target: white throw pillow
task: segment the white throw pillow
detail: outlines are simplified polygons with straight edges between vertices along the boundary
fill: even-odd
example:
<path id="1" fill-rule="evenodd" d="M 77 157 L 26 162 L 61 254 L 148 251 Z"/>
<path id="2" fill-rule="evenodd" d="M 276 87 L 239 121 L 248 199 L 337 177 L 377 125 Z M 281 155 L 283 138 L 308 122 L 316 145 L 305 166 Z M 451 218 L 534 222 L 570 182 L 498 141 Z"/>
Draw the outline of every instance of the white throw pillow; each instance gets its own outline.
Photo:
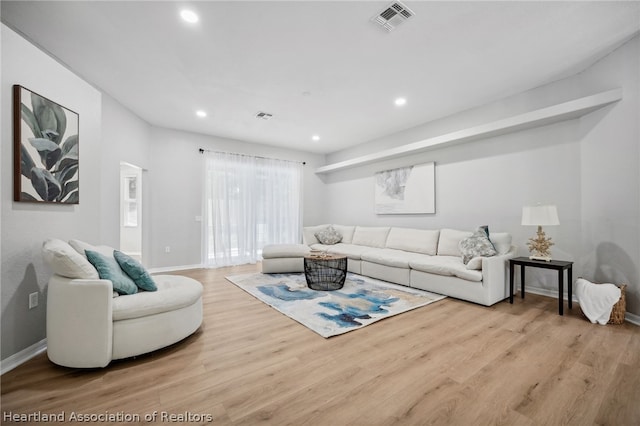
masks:
<path id="1" fill-rule="evenodd" d="M 426 230 L 406 228 L 398 228 L 394 227 L 390 230 L 385 247 L 389 248 L 413 252 L 431 255 L 435 255 L 437 251 L 438 241 L 440 230 Z"/>
<path id="2" fill-rule="evenodd" d="M 469 237 L 474 234 L 472 232 L 455 230 L 451 229 L 442 229 L 440 232 L 437 254 L 440 255 L 461 257 L 461 253 L 458 247 L 461 240 L 465 238 Z"/>
<path id="3" fill-rule="evenodd" d="M 386 240 L 390 230 L 390 227 L 366 227 L 356 226 L 352 242 L 352 244 L 371 247 L 384 248 L 386 244 Z"/>
<path id="4" fill-rule="evenodd" d="M 44 259 L 52 268 L 55 274 L 65 277 L 75 279 L 99 279 L 98 273 L 94 266 L 84 257 L 82 256 L 67 243 L 58 239 L 47 239 L 43 244 L 42 251 Z"/>
<path id="5" fill-rule="evenodd" d="M 85 242 L 78 240 L 73 239 L 69 241 L 69 245 L 85 258 L 86 258 L 85 250 L 89 250 L 97 252 L 106 256 L 113 256 L 114 248 L 105 245 L 95 246 Z"/>

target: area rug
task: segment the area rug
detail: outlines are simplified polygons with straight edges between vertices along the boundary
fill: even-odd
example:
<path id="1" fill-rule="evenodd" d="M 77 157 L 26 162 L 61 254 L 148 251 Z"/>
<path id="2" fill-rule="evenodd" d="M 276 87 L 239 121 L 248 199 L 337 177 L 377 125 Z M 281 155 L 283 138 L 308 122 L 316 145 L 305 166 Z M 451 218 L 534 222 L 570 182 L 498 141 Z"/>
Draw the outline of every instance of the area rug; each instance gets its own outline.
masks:
<path id="1" fill-rule="evenodd" d="M 352 331 L 388 317 L 421 307 L 445 298 L 445 296 L 348 273 L 343 289 L 332 291 L 317 291 L 308 288 L 304 274 L 269 274 L 254 273 L 225 277 L 231 282 L 263 302 L 326 338 Z"/>

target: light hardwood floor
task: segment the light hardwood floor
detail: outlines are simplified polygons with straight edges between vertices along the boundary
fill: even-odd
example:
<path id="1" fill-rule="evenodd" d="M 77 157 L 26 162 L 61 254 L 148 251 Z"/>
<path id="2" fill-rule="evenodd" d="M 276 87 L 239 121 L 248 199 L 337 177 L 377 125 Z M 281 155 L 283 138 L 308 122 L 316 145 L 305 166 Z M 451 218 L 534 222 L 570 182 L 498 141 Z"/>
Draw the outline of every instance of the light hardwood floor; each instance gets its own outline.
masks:
<path id="1" fill-rule="evenodd" d="M 489 308 L 449 298 L 379 322 L 356 331 L 325 340 L 226 281 L 224 275 L 257 271 L 257 265 L 209 270 L 180 271 L 204 283 L 204 324 L 196 334 L 169 348 L 132 359 L 114 362 L 104 370 L 77 370 L 55 366 L 42 354 L 1 377 L 3 424 L 10 424 L 5 413 L 65 413 L 67 421 L 72 412 L 86 414 L 122 413 L 140 416 L 140 424 L 145 424 L 144 415 L 159 411 L 181 416 L 209 414 L 214 421 L 186 421 L 182 424 L 247 425 L 413 425 L 436 424 L 469 425 L 640 425 L 640 328 L 630 324 L 599 326 L 585 320 L 576 306 L 562 317 L 557 314 L 557 299 L 528 294 L 511 305 L 506 300 Z"/>

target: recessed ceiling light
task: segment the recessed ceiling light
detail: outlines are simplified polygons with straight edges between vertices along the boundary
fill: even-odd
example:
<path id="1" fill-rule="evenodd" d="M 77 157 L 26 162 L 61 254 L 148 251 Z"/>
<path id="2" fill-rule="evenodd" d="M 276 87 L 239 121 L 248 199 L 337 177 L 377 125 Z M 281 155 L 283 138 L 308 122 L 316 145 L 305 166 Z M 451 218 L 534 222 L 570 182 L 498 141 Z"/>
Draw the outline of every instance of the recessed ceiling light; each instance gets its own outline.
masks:
<path id="1" fill-rule="evenodd" d="M 189 23 L 195 23 L 199 21 L 199 19 L 198 15 L 194 12 L 190 10 L 185 9 L 180 12 L 180 15 L 183 20 Z"/>
<path id="2" fill-rule="evenodd" d="M 311 139 L 314 141 L 319 141 L 320 139 L 319 135 L 313 135 Z"/>
<path id="3" fill-rule="evenodd" d="M 199 117 L 203 118 L 207 116 L 207 113 L 206 112 L 202 110 L 198 110 L 197 112 L 196 110 L 196 115 Z"/>
<path id="4" fill-rule="evenodd" d="M 394 102 L 396 106 L 402 106 L 406 104 L 406 99 L 404 98 L 396 98 Z"/>

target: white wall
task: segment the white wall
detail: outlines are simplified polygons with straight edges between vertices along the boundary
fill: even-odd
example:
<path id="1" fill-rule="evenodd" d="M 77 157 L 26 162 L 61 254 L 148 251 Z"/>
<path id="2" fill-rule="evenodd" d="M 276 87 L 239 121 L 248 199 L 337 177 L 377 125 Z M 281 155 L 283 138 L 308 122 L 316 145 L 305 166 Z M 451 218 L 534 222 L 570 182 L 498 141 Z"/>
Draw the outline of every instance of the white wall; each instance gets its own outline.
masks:
<path id="1" fill-rule="evenodd" d="M 314 173 L 315 169 L 324 163 L 324 156 L 261 145 L 185 132 L 152 127 L 151 138 L 153 142 L 152 159 L 148 174 L 149 185 L 152 189 L 150 196 L 151 221 L 150 234 L 149 266 L 156 268 L 178 266 L 201 265 L 201 222 L 196 222 L 196 216 L 202 216 L 203 172 L 204 160 L 198 149 L 223 151 L 277 158 L 285 160 L 302 161 L 308 163 L 304 167 L 304 181 L 303 220 L 305 224 L 319 222 L 324 215 L 325 188 L 320 178 Z M 170 247 L 170 253 L 165 253 L 165 247 Z"/>
<path id="2" fill-rule="evenodd" d="M 585 116 L 581 121 L 581 209 L 582 213 L 581 234 L 581 254 L 578 260 L 583 274 L 599 282 L 627 283 L 629 287 L 627 293 L 627 310 L 640 316 L 640 80 L 640 37 L 635 38 L 578 76 L 579 84 L 589 87 L 600 88 L 613 85 L 623 88 L 624 97 L 614 108 Z"/>
<path id="3" fill-rule="evenodd" d="M 574 275 L 601 281 L 628 282 L 628 311 L 640 315 L 638 271 L 640 264 L 639 242 L 640 204 L 638 106 L 639 50 L 636 37 L 582 73 L 482 107 L 476 108 L 330 155 L 328 164 L 461 129 L 621 86 L 625 93 L 622 101 L 579 119 L 514 133 L 333 173 L 323 178 L 327 184 L 328 197 L 326 222 L 346 224 L 407 226 L 427 229 L 446 227 L 470 229 L 487 224 L 495 231 L 511 231 L 522 255 L 527 254 L 526 241 L 536 230 L 520 226 L 521 206 L 538 202 L 557 204 L 561 225 L 544 229 L 556 241 L 552 251 L 555 258 L 575 261 Z M 436 161 L 436 215 L 375 215 L 373 208 L 373 174 L 377 171 L 430 161 Z M 556 275 L 532 269 L 527 275 L 527 285 L 557 291 Z"/>
<path id="4" fill-rule="evenodd" d="M 120 163 L 125 162 L 139 167 L 145 170 L 150 167 L 152 150 L 151 133 L 151 126 L 106 94 L 103 94 L 102 112 L 103 134 L 103 154 L 101 158 L 101 202 L 104 209 L 103 219 L 100 224 L 101 243 L 120 248 Z M 143 216 L 142 241 L 142 253 L 148 252 L 150 230 L 149 225 L 149 206 L 147 202 L 150 190 L 147 180 L 146 172 L 143 172 L 142 205 Z M 143 258 L 143 263 L 148 264 L 147 258 Z"/>
<path id="5" fill-rule="evenodd" d="M 101 116 L 101 94 L 95 89 L 29 43 L 3 24 L 1 30 L 1 61 L 2 65 L 1 88 L 1 133 L 2 147 L 1 162 L 1 238 L 3 246 L 1 276 L 1 303 L 2 359 L 32 345 L 45 337 L 46 283 L 50 274 L 49 268 L 42 263 L 41 246 L 45 238 L 98 240 L 100 235 L 99 226 L 101 222 L 100 200 Z M 14 202 L 12 190 L 13 175 L 12 154 L 12 88 L 13 84 L 19 84 L 78 113 L 80 118 L 79 140 L 80 164 L 80 205 L 58 205 Z M 28 295 L 33 292 L 39 292 L 39 306 L 32 310 L 28 310 Z"/>

